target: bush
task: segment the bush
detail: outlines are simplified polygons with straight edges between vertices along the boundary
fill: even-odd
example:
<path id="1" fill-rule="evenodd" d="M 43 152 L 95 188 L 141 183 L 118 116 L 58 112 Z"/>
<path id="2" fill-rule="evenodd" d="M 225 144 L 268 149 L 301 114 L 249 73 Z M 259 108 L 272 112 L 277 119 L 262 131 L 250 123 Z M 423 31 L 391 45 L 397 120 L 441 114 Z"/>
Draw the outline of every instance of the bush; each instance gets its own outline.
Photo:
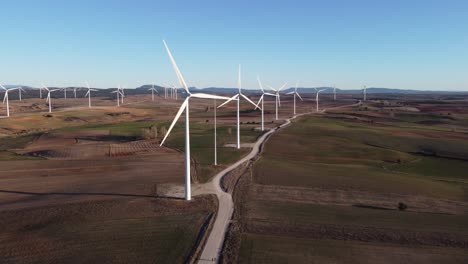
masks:
<path id="1" fill-rule="evenodd" d="M 401 202 L 399 202 L 398 205 L 398 209 L 401 211 L 405 211 L 408 207 L 405 203 Z"/>

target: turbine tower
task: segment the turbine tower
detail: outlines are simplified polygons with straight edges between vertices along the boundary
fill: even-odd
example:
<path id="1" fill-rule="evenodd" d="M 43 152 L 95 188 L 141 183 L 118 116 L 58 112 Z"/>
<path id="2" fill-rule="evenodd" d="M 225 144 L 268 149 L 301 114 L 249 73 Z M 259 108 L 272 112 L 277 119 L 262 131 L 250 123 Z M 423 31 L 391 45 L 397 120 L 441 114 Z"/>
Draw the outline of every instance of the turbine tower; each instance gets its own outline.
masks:
<path id="1" fill-rule="evenodd" d="M 364 84 L 363 91 L 363 101 L 366 101 L 366 95 L 367 91 L 366 93 L 367 88 Z"/>
<path id="2" fill-rule="evenodd" d="M 333 87 L 334 97 L 335 102 L 336 100 L 336 86 Z"/>
<path id="3" fill-rule="evenodd" d="M 298 82 L 297 80 L 296 85 L 294 91 L 292 92 L 287 93 L 288 95 L 293 94 L 294 96 L 294 108 L 293 112 L 295 116 L 296 114 L 296 96 L 298 96 L 302 102 L 303 100 L 302 98 L 297 91 L 298 86 Z"/>
<path id="4" fill-rule="evenodd" d="M 7 117 L 11 116 L 10 115 L 9 104 L 9 95 L 8 97 L 9 92 L 20 88 L 10 88 L 8 89 L 6 88 L 2 85 L 0 85 L 1 88 L 5 90 L 5 94 L 4 96 L 3 103 L 4 105 L 6 100 L 7 110 Z"/>
<path id="5" fill-rule="evenodd" d="M 227 100 L 231 98 L 226 97 L 208 94 L 202 93 L 190 93 L 189 89 L 165 41 L 163 40 L 164 45 L 172 63 L 174 70 L 181 85 L 185 90 L 188 95 L 182 104 L 177 113 L 163 140 L 162 139 L 161 146 L 162 146 L 172 130 L 174 126 L 177 122 L 182 113 L 185 112 L 185 200 L 191 200 L 191 192 L 190 163 L 190 142 L 189 119 L 189 102 L 191 98 L 212 99 L 216 99 Z"/>
<path id="6" fill-rule="evenodd" d="M 120 85 L 119 85 L 116 91 L 110 92 L 112 93 L 116 93 L 117 101 L 117 107 L 121 106 L 120 105 L 120 100 L 119 95 L 122 95 L 120 91 L 121 87 L 120 89 Z"/>
<path id="7" fill-rule="evenodd" d="M 19 97 L 19 101 L 22 101 L 22 91 L 25 92 L 25 91 L 26 90 L 22 89 L 21 85 L 19 88 L 18 86 Z"/>
<path id="8" fill-rule="evenodd" d="M 241 65 L 239 65 L 238 78 L 238 93 L 225 102 L 223 103 L 219 106 L 217 107 L 221 107 L 233 100 L 237 100 L 237 141 L 236 145 L 237 149 L 240 149 L 240 98 L 242 97 L 250 103 L 257 108 L 257 105 L 241 92 Z"/>

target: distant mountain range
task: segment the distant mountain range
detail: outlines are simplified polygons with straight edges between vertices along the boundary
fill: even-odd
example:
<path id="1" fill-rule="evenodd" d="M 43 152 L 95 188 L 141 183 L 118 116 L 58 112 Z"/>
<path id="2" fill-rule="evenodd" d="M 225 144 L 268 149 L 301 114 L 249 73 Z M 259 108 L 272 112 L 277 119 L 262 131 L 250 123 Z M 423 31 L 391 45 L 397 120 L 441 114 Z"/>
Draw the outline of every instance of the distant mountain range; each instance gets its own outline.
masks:
<path id="1" fill-rule="evenodd" d="M 468 91 L 453 91 L 431 90 L 415 90 L 409 89 L 387 88 L 383 88 L 371 87 L 367 89 L 367 93 L 370 94 L 468 94 Z M 195 92 L 223 93 L 236 93 L 238 90 L 238 88 L 209 87 L 205 88 L 189 87 L 189 90 Z M 315 88 L 299 87 L 298 90 L 299 93 L 315 93 L 316 90 L 327 89 L 326 93 L 333 93 L 333 87 L 317 87 Z M 147 93 L 147 90 L 153 86 L 151 85 L 144 85 L 134 89 L 132 88 L 125 89 L 126 93 L 131 94 L 140 94 Z M 354 89 L 348 90 L 336 88 L 337 93 L 362 93 L 362 89 Z M 15 85 L 3 85 L 7 88 L 12 88 L 20 86 L 26 90 L 35 88 L 29 86 Z M 262 91 L 259 89 L 243 89 L 242 91 L 245 93 L 259 93 Z M 294 90 L 294 88 L 288 88 L 281 91 L 284 93 L 290 92 Z M 163 91 L 163 87 L 155 85 L 154 87 L 159 91 Z M 112 89 L 117 89 L 115 88 L 107 88 L 103 89 L 99 89 L 103 92 Z"/>

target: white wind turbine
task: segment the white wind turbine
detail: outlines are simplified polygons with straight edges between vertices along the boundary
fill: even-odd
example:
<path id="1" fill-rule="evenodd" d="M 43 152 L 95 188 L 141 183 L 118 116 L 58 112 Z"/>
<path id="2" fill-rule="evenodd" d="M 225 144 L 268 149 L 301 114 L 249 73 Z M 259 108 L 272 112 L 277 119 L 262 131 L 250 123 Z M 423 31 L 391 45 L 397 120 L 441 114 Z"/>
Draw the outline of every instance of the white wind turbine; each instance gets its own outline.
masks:
<path id="1" fill-rule="evenodd" d="M 316 112 L 320 111 L 319 110 L 319 93 L 324 91 L 327 89 L 317 90 L 316 88 L 317 93 L 316 91 Z"/>
<path id="2" fill-rule="evenodd" d="M 49 88 L 43 85 L 43 89 L 44 89 L 48 92 L 46 100 L 46 104 L 48 102 L 49 109 L 49 113 L 53 112 L 51 110 L 51 93 L 55 91 L 59 91 L 59 89 L 57 89 L 49 90 Z"/>
<path id="3" fill-rule="evenodd" d="M 149 89 L 147 90 L 150 91 L 151 91 L 152 99 L 153 102 L 154 100 L 154 94 L 155 92 L 158 93 L 156 89 L 154 88 L 154 84 L 151 85 L 153 86 Z"/>
<path id="4" fill-rule="evenodd" d="M 227 100 L 231 98 L 202 93 L 190 93 L 189 89 L 169 49 L 165 41 L 163 41 L 164 45 L 172 63 L 174 70 L 181 85 L 185 90 L 188 95 L 182 104 L 177 113 L 163 140 L 162 139 L 161 146 L 162 146 L 169 135 L 174 126 L 183 112 L 185 111 L 185 200 L 191 200 L 190 169 L 190 142 L 189 119 L 189 102 L 191 98 L 212 99 L 216 99 Z"/>
<path id="5" fill-rule="evenodd" d="M 98 91 L 95 89 L 91 89 L 89 83 L 86 82 L 87 88 L 88 90 L 86 94 L 85 93 L 85 97 L 88 97 L 88 107 L 91 108 L 91 91 Z"/>
<path id="6" fill-rule="evenodd" d="M 19 97 L 19 101 L 22 101 L 22 91 L 25 92 L 25 90 L 20 86 L 19 88 L 18 86 Z"/>
<path id="7" fill-rule="evenodd" d="M 289 95 L 292 94 L 294 95 L 294 108 L 293 112 L 295 116 L 296 114 L 296 96 L 298 96 L 299 97 L 301 101 L 303 101 L 302 97 L 300 95 L 297 91 L 298 86 L 298 82 L 296 82 L 296 85 L 293 92 L 286 93 Z"/>
<path id="8" fill-rule="evenodd" d="M 120 96 L 124 96 L 123 95 L 121 92 L 121 90 L 120 85 L 119 85 L 116 91 L 110 92 L 112 93 L 116 93 L 117 103 L 118 108 L 120 105 Z"/>
<path id="9" fill-rule="evenodd" d="M 42 98 L 42 89 L 44 88 L 40 87 L 39 90 L 39 96 L 41 100 Z"/>
<path id="10" fill-rule="evenodd" d="M 120 95 L 121 101 L 121 105 L 123 105 L 124 101 L 125 94 L 124 93 L 124 89 L 126 89 L 122 86 L 121 88 L 119 85 L 120 92 L 121 90 Z"/>
<path id="11" fill-rule="evenodd" d="M 268 85 L 267 86 L 271 89 L 275 91 L 276 101 L 275 100 L 276 110 L 276 120 L 278 120 L 278 108 L 281 104 L 280 99 L 280 90 L 284 88 L 287 84 L 286 82 L 285 82 L 282 87 L 278 88 L 280 89 L 275 89 L 272 87 Z"/>
<path id="12" fill-rule="evenodd" d="M 265 93 L 263 86 L 258 76 L 257 79 L 257 80 L 262 92 L 262 94 L 257 104 L 256 108 L 261 108 L 261 130 L 264 131 L 264 96 L 267 95 L 271 96 L 276 97 L 276 95 L 271 93 Z M 259 107 L 259 105 L 261 102 L 261 107 Z"/>
<path id="13" fill-rule="evenodd" d="M 76 93 L 77 87 L 73 87 L 74 96 L 75 100 L 77 96 Z"/>
<path id="14" fill-rule="evenodd" d="M 240 98 L 242 97 L 250 103 L 257 108 L 258 106 L 246 96 L 241 92 L 241 65 L 239 65 L 238 80 L 238 93 L 225 102 L 221 104 L 218 108 L 223 106 L 229 102 L 233 100 L 237 100 L 237 145 L 236 143 L 237 149 L 240 149 Z"/>
<path id="15" fill-rule="evenodd" d="M 65 87 L 63 88 L 64 94 L 64 99 L 67 99 L 67 88 L 69 87 Z"/>
<path id="16" fill-rule="evenodd" d="M 336 86 L 334 86 L 333 89 L 334 96 L 334 100 L 336 100 Z"/>
<path id="17" fill-rule="evenodd" d="M 10 88 L 8 89 L 6 88 L 2 85 L 0 85 L 1 88 L 5 90 L 5 94 L 4 96 L 3 103 L 4 105 L 6 100 L 7 110 L 7 117 L 11 116 L 10 115 L 9 106 L 9 98 L 8 94 L 9 92 L 20 88 Z"/>
<path id="18" fill-rule="evenodd" d="M 366 101 L 366 92 L 367 88 L 364 84 L 363 91 L 363 101 Z"/>

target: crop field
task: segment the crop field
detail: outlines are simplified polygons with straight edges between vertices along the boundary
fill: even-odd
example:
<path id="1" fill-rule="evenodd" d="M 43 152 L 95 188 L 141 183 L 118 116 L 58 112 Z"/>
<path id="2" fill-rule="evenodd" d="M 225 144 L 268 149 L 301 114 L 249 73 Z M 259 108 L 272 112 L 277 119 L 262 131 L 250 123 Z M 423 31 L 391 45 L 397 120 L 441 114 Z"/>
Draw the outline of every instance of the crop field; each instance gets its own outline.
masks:
<path id="1" fill-rule="evenodd" d="M 234 224 L 232 236 L 240 241 L 231 245 L 234 249 L 239 263 L 283 263 L 287 262 L 304 263 L 462 263 L 468 262 L 468 173 L 468 100 L 462 99 L 438 101 L 425 98 L 415 98 L 405 101 L 387 98 L 369 101 L 362 104 L 331 109 L 322 114 L 305 116 L 297 120 L 290 126 L 274 134 L 265 145 L 260 159 L 254 163 L 248 182 L 241 186 L 242 198 L 237 206 L 239 224 Z"/>

